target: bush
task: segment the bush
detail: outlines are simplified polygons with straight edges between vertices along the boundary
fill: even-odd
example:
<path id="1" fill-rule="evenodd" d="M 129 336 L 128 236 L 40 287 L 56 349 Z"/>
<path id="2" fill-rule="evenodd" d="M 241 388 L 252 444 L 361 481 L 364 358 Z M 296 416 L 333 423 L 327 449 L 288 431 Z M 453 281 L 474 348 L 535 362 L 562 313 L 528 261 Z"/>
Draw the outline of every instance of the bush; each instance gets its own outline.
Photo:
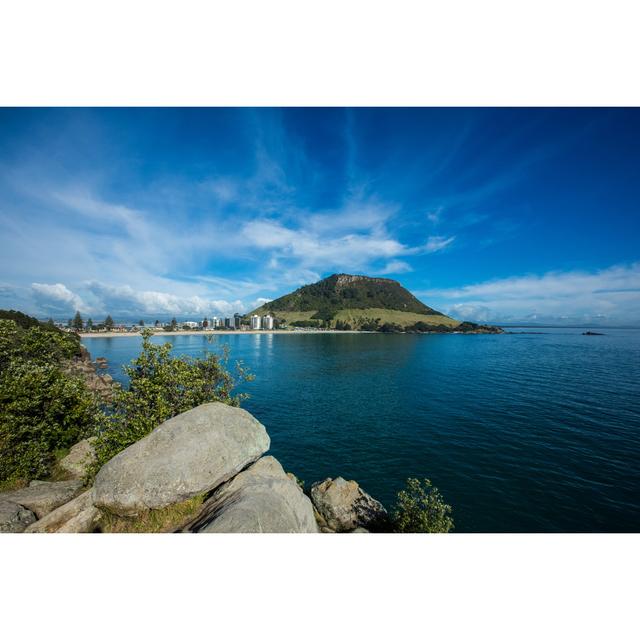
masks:
<path id="1" fill-rule="evenodd" d="M 55 460 L 55 452 L 69 447 L 92 431 L 100 414 L 96 399 L 87 389 L 83 381 L 62 372 L 62 362 L 79 353 L 80 345 L 77 337 L 39 325 L 28 324 L 26 329 L 11 320 L 0 320 L 0 481 L 21 479 L 26 480 L 48 476 Z"/>
<path id="2" fill-rule="evenodd" d="M 172 344 L 159 345 L 151 343 L 152 330 L 146 329 L 142 331 L 143 341 L 141 354 L 123 369 L 130 379 L 129 388 L 116 390 L 112 410 L 105 418 L 97 435 L 96 448 L 97 461 L 92 470 L 94 472 L 116 454 L 145 436 L 160 424 L 168 419 L 204 403 L 219 401 L 236 407 L 246 395 L 232 393 L 237 380 L 248 380 L 252 379 L 239 364 L 236 379 L 225 367 L 228 360 L 228 351 L 224 351 L 222 355 L 206 354 L 200 359 L 187 357 L 175 358 L 171 356 Z"/>
<path id="3" fill-rule="evenodd" d="M 442 497 L 437 488 L 433 487 L 429 479 L 421 481 L 415 478 L 409 478 L 406 483 L 406 488 L 398 493 L 396 506 L 393 516 L 393 529 L 399 533 L 448 533 L 454 526 L 451 516 L 451 507 L 443 501 Z"/>

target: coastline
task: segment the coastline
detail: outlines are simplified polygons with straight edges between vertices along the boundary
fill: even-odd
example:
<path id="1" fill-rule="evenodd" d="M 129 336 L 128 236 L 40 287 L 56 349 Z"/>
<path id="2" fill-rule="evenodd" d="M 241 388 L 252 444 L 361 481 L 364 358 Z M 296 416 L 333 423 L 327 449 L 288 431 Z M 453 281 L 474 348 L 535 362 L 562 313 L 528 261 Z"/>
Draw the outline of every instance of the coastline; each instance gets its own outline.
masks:
<path id="1" fill-rule="evenodd" d="M 375 332 L 367 332 L 354 330 L 346 331 L 312 329 L 304 330 L 235 330 L 213 331 L 182 330 L 173 332 L 159 331 L 154 332 L 153 336 L 163 336 L 198 335 L 207 336 L 230 335 L 261 334 L 297 335 L 304 334 L 342 334 L 377 333 Z M 90 333 L 82 332 L 78 334 L 81 339 L 90 338 L 110 338 L 141 337 L 141 332 L 102 332 Z"/>

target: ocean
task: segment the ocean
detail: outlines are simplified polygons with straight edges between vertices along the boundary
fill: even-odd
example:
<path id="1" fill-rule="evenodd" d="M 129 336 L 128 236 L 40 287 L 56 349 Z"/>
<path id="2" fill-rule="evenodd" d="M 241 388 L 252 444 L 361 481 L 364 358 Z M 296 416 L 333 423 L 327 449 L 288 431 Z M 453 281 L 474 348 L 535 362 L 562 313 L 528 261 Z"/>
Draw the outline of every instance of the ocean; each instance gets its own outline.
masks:
<path id="1" fill-rule="evenodd" d="M 212 344 L 202 335 L 172 335 L 153 337 L 154 342 L 170 341 L 174 354 L 198 356 L 205 350 L 219 352 L 224 344 L 230 347 L 230 363 L 241 359 L 256 379 L 240 386 L 251 396 L 242 405 L 264 424 L 271 438 L 271 453 L 308 485 L 330 476 L 356 480 L 364 490 L 391 508 L 407 477 L 429 478 L 452 506 L 456 532 L 640 532 L 640 329 L 602 329 L 603 336 L 582 336 L 583 328 L 547 328 L 543 329 L 511 329 L 504 335 L 304 334 L 216 334 Z M 107 373 L 126 384 L 122 367 L 140 352 L 140 337 L 83 338 L 92 356 L 108 358 Z"/>

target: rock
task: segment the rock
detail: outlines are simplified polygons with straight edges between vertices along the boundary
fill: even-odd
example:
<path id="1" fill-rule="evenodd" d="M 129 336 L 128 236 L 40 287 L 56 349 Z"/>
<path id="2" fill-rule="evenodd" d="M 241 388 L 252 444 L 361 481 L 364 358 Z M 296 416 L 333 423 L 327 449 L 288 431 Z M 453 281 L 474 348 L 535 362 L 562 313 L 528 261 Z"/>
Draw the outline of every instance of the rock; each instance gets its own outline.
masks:
<path id="1" fill-rule="evenodd" d="M 69 502 L 51 512 L 36 522 L 27 527 L 25 533 L 34 533 L 57 532 L 77 530 L 78 525 L 84 525 L 83 531 L 94 531 L 102 514 L 99 509 L 93 506 L 92 499 L 92 490 L 87 490 Z M 95 520 L 95 524 L 91 521 Z"/>
<path id="2" fill-rule="evenodd" d="M 95 506 L 91 505 L 63 524 L 56 532 L 59 533 L 92 533 L 97 529 L 103 516 L 103 512 Z"/>
<path id="3" fill-rule="evenodd" d="M 256 460 L 269 448 L 270 440 L 263 425 L 246 411 L 219 402 L 202 405 L 166 421 L 147 436 L 121 452 L 102 467 L 96 478 L 94 488 L 94 504 L 120 516 L 134 516 L 148 509 L 158 509 L 213 490 Z"/>
<path id="4" fill-rule="evenodd" d="M 36 517 L 33 512 L 16 503 L 3 499 L 0 503 L 0 533 L 19 533 L 26 529 L 30 524 L 36 521 Z"/>
<path id="5" fill-rule="evenodd" d="M 319 530 L 314 517 L 313 507 L 309 499 L 294 480 L 287 476 L 279 462 L 270 455 L 262 458 L 221 487 L 206 501 L 200 514 L 194 522 L 185 528 L 189 531 L 203 533 L 317 533 Z"/>
<path id="6" fill-rule="evenodd" d="M 79 442 L 71 448 L 69 454 L 63 458 L 58 463 L 59 467 L 73 478 L 83 478 L 88 467 L 96 461 L 95 450 L 93 444 L 97 438 L 93 437 Z"/>
<path id="7" fill-rule="evenodd" d="M 322 482 L 316 483 L 311 488 L 311 500 L 328 527 L 338 532 L 352 531 L 360 527 L 368 529 L 381 527 L 387 519 L 387 513 L 382 504 L 363 491 L 355 481 L 347 481 L 339 477 L 334 480 L 328 478 Z"/>
<path id="8" fill-rule="evenodd" d="M 81 492 L 83 483 L 81 479 L 56 482 L 34 481 L 28 487 L 0 494 L 0 500 L 8 500 L 16 503 L 34 512 L 37 518 L 41 518 L 74 498 Z"/>

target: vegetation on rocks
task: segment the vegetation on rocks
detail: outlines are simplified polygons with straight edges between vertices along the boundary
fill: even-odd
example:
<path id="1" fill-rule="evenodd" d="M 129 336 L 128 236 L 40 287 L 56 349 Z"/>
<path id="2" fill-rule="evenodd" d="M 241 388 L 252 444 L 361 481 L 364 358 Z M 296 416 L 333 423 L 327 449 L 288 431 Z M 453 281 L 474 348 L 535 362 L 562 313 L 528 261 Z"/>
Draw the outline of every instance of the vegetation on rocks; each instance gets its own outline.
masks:
<path id="1" fill-rule="evenodd" d="M 203 404 L 216 401 L 235 406 L 239 405 L 245 394 L 234 394 L 234 389 L 238 381 L 250 380 L 251 376 L 239 364 L 235 376 L 227 370 L 228 353 L 225 349 L 221 355 L 208 353 L 201 358 L 182 357 L 177 359 L 171 355 L 172 344 L 167 343 L 160 345 L 151 343 L 152 330 L 146 329 L 142 331 L 143 341 L 141 354 L 124 368 L 130 382 L 128 388 L 116 390 L 111 409 L 102 419 L 95 443 L 96 461 L 91 470 L 93 474 L 113 456 L 145 436 L 166 420 Z"/>
<path id="2" fill-rule="evenodd" d="M 49 477 L 58 452 L 74 444 L 92 431 L 100 414 L 96 398 L 89 392 L 81 379 L 67 375 L 61 368 L 62 362 L 80 353 L 79 339 L 17 312 L 7 312 L 15 315 L 13 319 L 0 319 L 0 483 Z"/>
<path id="3" fill-rule="evenodd" d="M 445 503 L 438 489 L 434 487 L 429 479 L 420 480 L 415 478 L 409 478 L 406 483 L 406 488 L 398 493 L 396 507 L 392 517 L 394 531 L 398 533 L 447 533 L 455 526 L 451 514 L 451 506 Z"/>

